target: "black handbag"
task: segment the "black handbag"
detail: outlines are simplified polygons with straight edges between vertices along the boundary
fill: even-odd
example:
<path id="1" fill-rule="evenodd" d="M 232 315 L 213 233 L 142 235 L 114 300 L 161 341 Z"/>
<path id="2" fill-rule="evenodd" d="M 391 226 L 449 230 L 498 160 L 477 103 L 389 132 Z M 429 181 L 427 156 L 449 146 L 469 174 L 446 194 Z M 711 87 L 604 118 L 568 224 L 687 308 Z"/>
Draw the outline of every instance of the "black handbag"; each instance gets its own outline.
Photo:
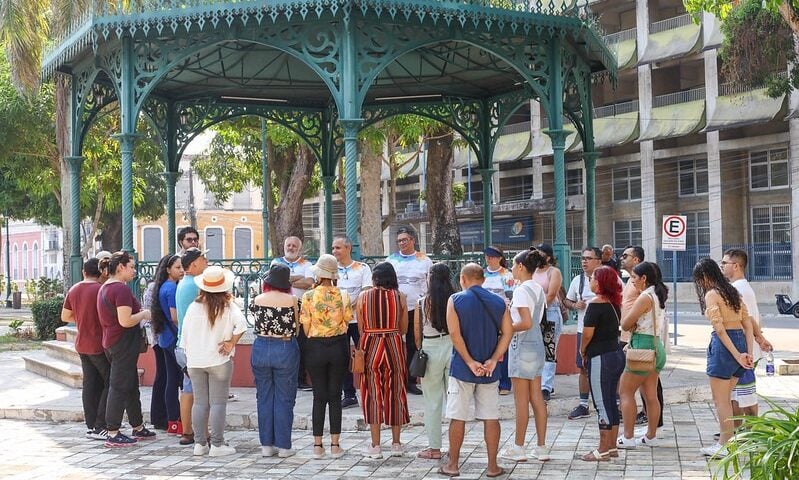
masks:
<path id="1" fill-rule="evenodd" d="M 409 368 L 409 375 L 413 377 L 424 377 L 426 370 L 428 359 L 428 355 L 424 351 L 420 349 L 414 355 L 411 360 Z"/>

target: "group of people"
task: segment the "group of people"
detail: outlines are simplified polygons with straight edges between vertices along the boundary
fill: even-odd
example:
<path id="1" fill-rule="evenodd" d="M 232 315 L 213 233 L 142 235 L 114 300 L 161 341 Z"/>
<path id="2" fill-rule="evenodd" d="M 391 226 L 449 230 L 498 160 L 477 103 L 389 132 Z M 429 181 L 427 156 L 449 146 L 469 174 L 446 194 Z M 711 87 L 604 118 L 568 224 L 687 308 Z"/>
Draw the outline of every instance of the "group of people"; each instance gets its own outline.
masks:
<path id="1" fill-rule="evenodd" d="M 547 403 L 555 392 L 554 375 L 557 362 L 572 361 L 557 357 L 558 338 L 569 310 L 577 311 L 578 331 L 576 365 L 579 369 L 579 402 L 568 418 L 588 417 L 591 398 L 600 432 L 599 446 L 580 458 L 597 463 L 618 456 L 618 449 L 658 446 L 663 402 L 659 373 L 665 365 L 669 341 L 664 311 L 668 295 L 658 264 L 646 261 L 641 246 L 627 246 L 617 261 L 611 248 L 584 247 L 580 258 L 582 270 L 566 287 L 551 245 L 541 244 L 514 255 L 510 267 L 502 249 L 492 246 L 485 249 L 486 268 L 471 262 L 458 271 L 459 290 L 448 267 L 417 251 L 414 231 L 403 227 L 396 236 L 398 250 L 373 268 L 352 258 L 352 240 L 342 235 L 332 241 L 332 255 L 324 254 L 313 264 L 302 256 L 302 240 L 286 237 L 283 256 L 274 260 L 264 278 L 261 292 L 247 306 L 254 319 L 251 365 L 256 388 L 259 437 L 263 456 L 291 457 L 293 413 L 298 390 L 312 389 L 313 458 L 344 456 L 341 440 L 342 409 L 360 406 L 372 440 L 362 455 L 382 459 L 381 424 L 390 426 L 392 457 L 405 454 L 400 428 L 410 421 L 407 394 L 423 394 L 427 447 L 416 456 L 432 460 L 443 459 L 442 418 L 449 418 L 449 453 L 438 473 L 457 476 L 466 421 L 475 418 L 484 423 L 489 478 L 504 474 L 496 459 L 549 461 Z M 123 251 L 85 262 L 84 281 L 72 286 L 65 300 L 62 319 L 78 323 L 77 347 L 84 371 L 83 403 L 89 438 L 102 439 L 107 447 L 128 446 L 155 436 L 142 421 L 136 365 L 142 338 L 140 324 L 149 321 L 157 339 L 153 345 L 158 365 L 151 406 L 152 426 L 180 436 L 181 445 L 194 445 L 194 455 L 220 456 L 236 453 L 223 437 L 236 344 L 248 328 L 242 310 L 230 293 L 235 276 L 226 268 L 208 265 L 196 230 L 188 226 L 179 232 L 180 253 L 163 257 L 141 306 L 126 284 L 136 276 L 134 259 Z M 702 450 L 707 455 L 720 455 L 732 434 L 734 408 L 756 409 L 753 363 L 758 348 L 772 349 L 760 330 L 755 296 L 745 278 L 746 252 L 729 249 L 720 263 L 704 258 L 693 269 L 701 309 L 713 325 L 707 369 L 719 420 L 718 443 Z M 516 425 L 514 443 L 500 453 L 499 395 L 514 395 Z M 422 378 L 411 377 L 409 365 L 420 350 L 427 361 Z M 537 443 L 528 454 L 525 441 L 532 406 Z M 630 364 L 626 352 L 650 351 L 648 364 Z M 129 436 L 119 431 L 124 410 L 133 428 Z M 351 368 L 362 359 L 359 378 L 360 402 Z M 647 423 L 647 431 L 635 439 L 635 424 Z M 635 392 L 642 396 L 643 411 L 637 412 Z M 329 442 L 324 441 L 325 420 L 329 426 Z M 629 273 L 625 285 L 619 270 Z"/>

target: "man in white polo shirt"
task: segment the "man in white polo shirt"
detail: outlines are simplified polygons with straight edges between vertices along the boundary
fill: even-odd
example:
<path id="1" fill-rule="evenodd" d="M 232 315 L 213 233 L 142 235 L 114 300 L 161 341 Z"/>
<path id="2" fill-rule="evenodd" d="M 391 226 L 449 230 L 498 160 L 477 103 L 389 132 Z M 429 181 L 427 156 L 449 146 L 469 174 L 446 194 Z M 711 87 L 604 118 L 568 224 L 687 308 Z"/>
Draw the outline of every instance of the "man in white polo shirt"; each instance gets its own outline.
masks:
<path id="1" fill-rule="evenodd" d="M 372 277 L 370 267 L 366 264 L 352 259 L 352 241 L 346 236 L 336 236 L 332 243 L 332 253 L 338 263 L 338 277 L 337 286 L 348 293 L 353 309 L 353 317 L 348 326 L 348 336 L 357 348 L 360 338 L 357 321 L 357 312 L 354 307 L 361 292 L 372 287 Z M 354 385 L 352 373 L 348 371 L 345 376 L 342 388 L 343 392 L 342 408 L 350 408 L 358 406 L 358 402 Z"/>
<path id="2" fill-rule="evenodd" d="M 400 291 L 405 294 L 407 300 L 408 316 L 408 331 L 406 335 L 407 367 L 417 351 L 414 336 L 416 318 L 415 311 L 418 300 L 427 293 L 427 282 L 432 262 L 424 253 L 416 251 L 416 239 L 415 232 L 407 227 L 402 227 L 397 232 L 397 244 L 400 250 L 391 254 L 386 260 L 394 266 L 397 276 Z M 407 392 L 416 395 L 423 394 L 417 385 L 416 378 L 409 375 L 407 383 Z"/>

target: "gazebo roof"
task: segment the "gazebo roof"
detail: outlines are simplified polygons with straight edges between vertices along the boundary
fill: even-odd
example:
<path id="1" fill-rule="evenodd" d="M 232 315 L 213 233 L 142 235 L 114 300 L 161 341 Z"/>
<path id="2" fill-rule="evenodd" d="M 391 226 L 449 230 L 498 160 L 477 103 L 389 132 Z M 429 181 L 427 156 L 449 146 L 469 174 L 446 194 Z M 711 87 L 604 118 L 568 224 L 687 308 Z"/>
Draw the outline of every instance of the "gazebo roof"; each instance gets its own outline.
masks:
<path id="1" fill-rule="evenodd" d="M 329 45 L 341 40 L 329 37 L 323 25 L 347 20 L 362 31 L 358 41 L 360 76 L 376 75 L 362 99 L 364 105 L 396 101 L 431 100 L 444 97 L 485 98 L 520 90 L 525 82 L 513 64 L 521 59 L 503 57 L 517 51 L 534 65 L 539 59 L 544 38 L 557 34 L 570 51 L 593 73 L 606 72 L 615 77 L 615 61 L 590 19 L 568 1 L 534 2 L 514 0 L 477 1 L 339 0 L 269 1 L 156 0 L 139 4 L 127 13 L 96 6 L 47 54 L 42 67 L 46 77 L 56 71 L 71 73 L 121 42 L 122 36 L 132 36 L 137 55 L 146 59 L 150 50 L 160 57 L 175 49 L 182 51 L 148 92 L 169 100 L 215 97 L 231 101 L 255 101 L 323 109 L 335 102 L 329 85 L 342 73 L 335 59 L 325 60 Z M 371 58 L 394 55 L 398 44 L 413 44 L 373 74 L 363 64 Z M 301 35 L 301 48 L 282 48 L 289 36 Z M 317 69 L 309 67 L 308 58 L 315 60 Z M 448 39 L 442 40 L 441 30 L 448 31 Z M 151 59 L 154 65 L 164 59 Z"/>

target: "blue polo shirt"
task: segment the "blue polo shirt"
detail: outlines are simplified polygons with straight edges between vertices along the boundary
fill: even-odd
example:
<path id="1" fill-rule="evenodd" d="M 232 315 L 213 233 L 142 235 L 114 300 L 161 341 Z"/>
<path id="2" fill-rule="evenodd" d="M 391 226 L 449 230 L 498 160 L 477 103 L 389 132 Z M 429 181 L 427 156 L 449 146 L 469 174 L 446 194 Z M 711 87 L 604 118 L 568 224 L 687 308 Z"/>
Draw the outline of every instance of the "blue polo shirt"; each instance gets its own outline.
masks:
<path id="1" fill-rule="evenodd" d="M 491 358 L 496 349 L 501 329 L 501 323 L 506 307 L 505 301 L 498 296 L 480 286 L 473 286 L 466 290 L 452 295 L 454 307 L 458 315 L 461 333 L 469 353 L 473 359 L 481 363 Z M 483 384 L 493 383 L 499 381 L 499 368 L 496 368 L 490 377 L 485 376 L 479 377 L 475 376 L 458 352 L 453 348 L 450 372 L 452 377 L 465 382 Z"/>

